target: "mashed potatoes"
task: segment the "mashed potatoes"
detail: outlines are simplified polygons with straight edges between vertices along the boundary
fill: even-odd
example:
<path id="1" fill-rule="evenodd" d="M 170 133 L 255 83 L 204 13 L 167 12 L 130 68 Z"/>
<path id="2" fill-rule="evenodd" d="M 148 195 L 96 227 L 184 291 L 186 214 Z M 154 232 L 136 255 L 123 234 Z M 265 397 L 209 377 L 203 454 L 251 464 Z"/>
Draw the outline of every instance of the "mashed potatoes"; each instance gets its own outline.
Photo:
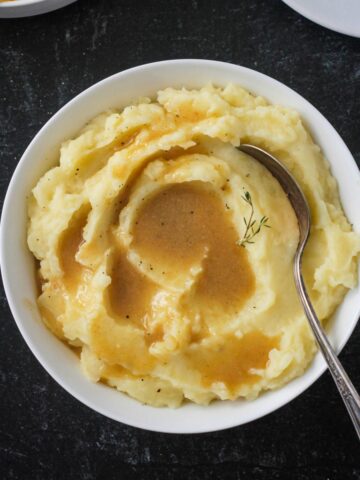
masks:
<path id="1" fill-rule="evenodd" d="M 303 264 L 307 286 L 320 320 L 327 319 L 356 281 L 356 257 L 360 244 L 342 211 L 335 181 L 326 162 L 295 111 L 270 104 L 233 84 L 222 89 L 210 85 L 195 91 L 166 89 L 158 93 L 156 101 L 144 99 L 120 112 L 107 112 L 92 120 L 77 137 L 62 145 L 59 165 L 47 172 L 34 188 L 29 208 L 28 246 L 40 263 L 41 292 L 38 303 L 44 322 L 60 338 L 79 351 L 83 371 L 93 382 L 102 381 L 145 403 L 157 406 L 179 406 L 184 398 L 204 405 L 215 399 L 255 398 L 262 390 L 277 388 L 304 372 L 314 356 L 316 346 L 297 296 L 292 276 L 292 259 L 298 243 L 297 221 L 287 198 L 277 182 L 263 166 L 235 148 L 241 142 L 253 143 L 270 151 L 288 167 L 302 187 L 311 207 L 313 225 Z M 251 217 L 255 234 L 264 216 L 266 225 L 246 243 L 244 236 Z"/>

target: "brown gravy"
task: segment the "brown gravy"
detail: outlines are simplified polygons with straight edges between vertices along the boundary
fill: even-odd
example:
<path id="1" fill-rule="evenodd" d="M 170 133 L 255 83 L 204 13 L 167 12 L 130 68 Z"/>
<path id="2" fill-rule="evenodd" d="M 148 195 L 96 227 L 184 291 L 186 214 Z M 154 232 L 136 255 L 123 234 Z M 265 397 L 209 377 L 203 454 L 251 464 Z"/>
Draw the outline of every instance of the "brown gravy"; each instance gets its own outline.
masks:
<path id="1" fill-rule="evenodd" d="M 133 245 L 140 255 L 152 264 L 156 269 L 186 272 L 192 265 L 202 263 L 204 270 L 197 282 L 194 301 L 209 306 L 221 306 L 221 308 L 236 311 L 253 292 L 255 284 L 255 278 L 247 258 L 247 251 L 236 244 L 238 236 L 232 224 L 227 205 L 225 205 L 209 184 L 198 182 L 189 182 L 169 185 L 147 200 L 139 211 L 133 230 Z"/>
<path id="2" fill-rule="evenodd" d="M 111 308 L 115 315 L 128 320 L 137 324 L 142 325 L 142 320 L 145 316 L 148 310 L 152 298 L 156 291 L 156 285 L 130 263 L 126 258 L 126 254 L 122 252 L 118 252 L 115 257 L 111 272 L 111 283 L 108 289 L 109 299 Z"/>
<path id="3" fill-rule="evenodd" d="M 58 252 L 60 264 L 63 271 L 63 282 L 66 288 L 70 291 L 75 291 L 78 286 L 85 268 L 80 263 L 76 261 L 75 256 L 79 249 L 83 241 L 83 230 L 86 224 L 89 210 L 84 208 L 74 215 L 70 222 L 59 243 L 59 248 Z"/>
<path id="4" fill-rule="evenodd" d="M 209 387 L 213 382 L 222 382 L 232 391 L 236 394 L 235 390 L 239 385 L 255 383 L 260 377 L 249 372 L 250 369 L 261 369 L 265 368 L 268 360 L 269 352 L 278 346 L 278 337 L 269 337 L 259 332 L 251 332 L 240 338 L 233 336 L 228 336 L 225 340 L 223 345 L 216 350 L 211 350 L 203 346 L 194 349 L 190 349 L 186 355 L 190 368 L 197 370 L 201 374 L 203 386 Z"/>
<path id="5" fill-rule="evenodd" d="M 138 213 L 133 229 L 133 245 L 144 260 L 152 268 L 176 272 L 186 272 L 193 264 L 202 264 L 203 271 L 197 280 L 192 301 L 208 308 L 217 307 L 225 311 L 235 312 L 252 293 L 255 286 L 255 278 L 247 257 L 246 250 L 236 245 L 237 234 L 233 226 L 228 208 L 209 184 L 197 181 L 167 186 L 145 201 Z M 255 382 L 259 377 L 248 372 L 252 368 L 265 368 L 270 350 L 277 346 L 277 339 L 270 338 L 259 332 L 251 332 L 240 339 L 229 335 L 217 351 L 199 345 L 186 351 L 185 357 L 191 368 L 200 372 L 203 384 L 208 386 L 215 382 L 224 382 L 231 392 L 240 384 Z M 130 322 L 144 329 L 144 338 L 147 348 L 154 342 L 162 340 L 164 333 L 160 325 L 153 331 L 146 328 L 146 315 L 149 311 L 152 299 L 158 289 L 157 285 L 128 261 L 125 251 L 117 250 L 110 273 L 112 280 L 107 293 L 110 308 L 114 316 Z M 84 209 L 73 217 L 59 244 L 59 260 L 64 273 L 63 282 L 67 290 L 74 291 L 84 278 L 84 267 L 76 261 L 75 256 L 83 241 L 83 229 L 87 220 L 88 210 Z"/>

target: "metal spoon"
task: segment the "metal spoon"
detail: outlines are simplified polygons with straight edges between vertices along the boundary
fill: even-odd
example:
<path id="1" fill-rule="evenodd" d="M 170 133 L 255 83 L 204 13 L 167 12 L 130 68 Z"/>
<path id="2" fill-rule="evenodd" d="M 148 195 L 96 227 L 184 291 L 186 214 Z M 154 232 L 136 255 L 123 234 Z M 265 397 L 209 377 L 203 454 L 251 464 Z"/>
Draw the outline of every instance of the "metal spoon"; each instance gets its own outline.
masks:
<path id="1" fill-rule="evenodd" d="M 275 158 L 264 150 L 255 146 L 248 144 L 242 144 L 238 149 L 259 161 L 263 165 L 264 165 L 279 182 L 289 199 L 297 217 L 299 228 L 299 243 L 294 258 L 294 263 L 293 270 L 296 287 L 306 315 L 330 371 L 351 418 L 360 440 L 360 398 L 354 386 L 350 380 L 329 341 L 317 317 L 306 290 L 304 281 L 301 270 L 302 256 L 310 231 L 310 210 L 306 199 L 295 179 L 283 165 Z"/>

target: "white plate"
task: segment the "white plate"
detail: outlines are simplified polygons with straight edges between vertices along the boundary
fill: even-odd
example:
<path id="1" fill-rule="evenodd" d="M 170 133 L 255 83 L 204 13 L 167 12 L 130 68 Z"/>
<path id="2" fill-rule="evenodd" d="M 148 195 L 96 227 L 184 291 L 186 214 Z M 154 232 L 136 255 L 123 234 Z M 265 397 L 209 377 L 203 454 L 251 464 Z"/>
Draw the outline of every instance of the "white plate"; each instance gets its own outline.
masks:
<path id="1" fill-rule="evenodd" d="M 26 245 L 27 207 L 27 196 L 42 174 L 58 161 L 61 142 L 74 136 L 85 123 L 98 114 L 109 109 L 124 107 L 140 96 L 152 96 L 160 89 L 168 86 L 198 88 L 211 81 L 223 86 L 230 82 L 237 83 L 258 94 L 265 96 L 272 102 L 292 107 L 299 112 L 326 156 L 339 183 L 341 198 L 347 215 L 356 230 L 360 232 L 360 210 L 355 199 L 360 197 L 360 178 L 358 169 L 348 149 L 338 134 L 325 118 L 307 101 L 288 87 L 273 79 L 255 71 L 235 65 L 205 60 L 177 60 L 150 64 L 134 68 L 114 75 L 100 82 L 77 96 L 52 117 L 31 142 L 19 163 L 9 185 L 3 208 L 0 233 L 0 259 L 5 290 L 12 313 L 25 340 L 37 359 L 59 384 L 80 401 L 94 410 L 123 423 L 149 430 L 173 433 L 195 433 L 219 430 L 243 424 L 261 417 L 277 409 L 287 403 L 307 389 L 325 370 L 325 362 L 318 353 L 305 374 L 280 389 L 263 394 L 254 401 L 215 402 L 206 407 L 188 403 L 178 409 L 156 408 L 146 406 L 107 386 L 92 383 L 81 373 L 78 359 L 72 351 L 47 330 L 40 318 L 36 305 L 37 288 L 35 283 L 34 260 Z M 360 286 L 348 293 L 335 315 L 331 328 L 330 340 L 338 351 L 343 347 L 355 327 L 360 311 Z M 319 408 L 326 399 L 319 399 Z"/>
<path id="2" fill-rule="evenodd" d="M 0 18 L 11 18 L 31 16 L 41 14 L 55 10 L 65 6 L 76 1 L 77 0 L 13 0 L 15 1 L 0 2 Z"/>
<path id="3" fill-rule="evenodd" d="M 320 25 L 335 31 L 341 33 L 356 37 L 360 37 L 360 0 L 283 0 L 286 4 L 305 17 Z"/>

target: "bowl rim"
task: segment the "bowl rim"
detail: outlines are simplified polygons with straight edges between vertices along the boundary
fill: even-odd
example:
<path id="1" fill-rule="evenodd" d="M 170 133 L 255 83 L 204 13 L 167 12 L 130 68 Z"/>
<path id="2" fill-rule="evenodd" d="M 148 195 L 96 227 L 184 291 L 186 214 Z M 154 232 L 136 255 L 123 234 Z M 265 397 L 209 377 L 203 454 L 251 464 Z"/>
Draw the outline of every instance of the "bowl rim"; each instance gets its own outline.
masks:
<path id="1" fill-rule="evenodd" d="M 30 5 L 43 2 L 49 0 L 14 0 L 7 0 L 3 1 L 1 6 L 4 6 L 10 8 L 17 8 L 17 7 L 26 5 Z"/>
<path id="2" fill-rule="evenodd" d="M 6 0 L 0 3 L 0 19 L 6 19 L 26 17 L 41 15 L 64 7 L 78 0 L 18 0 L 12 1 Z"/>
<path id="3" fill-rule="evenodd" d="M 199 59 L 177 59 L 175 60 L 166 60 L 141 65 L 118 72 L 92 85 L 74 97 L 57 111 L 40 129 L 31 141 L 21 157 L 13 173 L 6 192 L 1 215 L 0 234 L 0 256 L 1 274 L 8 303 L 13 317 L 26 343 L 43 368 L 47 371 L 58 384 L 79 401 L 98 413 L 119 422 L 135 427 L 155 432 L 189 434 L 202 433 L 223 430 L 251 422 L 277 410 L 287 404 L 307 390 L 326 370 L 326 363 L 321 357 L 318 363 L 316 371 L 304 387 L 299 388 L 283 398 L 279 397 L 272 405 L 260 412 L 249 416 L 243 421 L 228 419 L 215 427 L 208 427 L 204 425 L 200 428 L 193 429 L 186 425 L 174 427 L 170 426 L 165 429 L 154 425 L 150 427 L 137 420 L 128 421 L 125 415 L 121 420 L 101 406 L 97 405 L 83 393 L 73 388 L 66 379 L 57 374 L 52 365 L 48 361 L 40 350 L 36 342 L 26 333 L 24 325 L 27 321 L 22 319 L 18 311 L 18 306 L 12 294 L 12 288 L 8 277 L 9 265 L 5 256 L 6 234 L 5 226 L 9 220 L 9 206 L 15 185 L 24 165 L 31 159 L 31 150 L 45 131 L 61 117 L 63 113 L 77 102 L 80 102 L 99 87 L 103 87 L 114 80 L 133 73 L 145 73 L 155 67 L 159 67 L 185 63 L 193 66 L 229 68 L 236 70 L 239 76 L 239 84 L 241 84 L 241 73 L 255 74 L 267 81 L 272 82 L 282 89 L 287 89 L 314 113 L 320 116 L 342 147 L 345 148 L 356 169 L 357 165 L 348 148 L 338 133 L 325 117 L 307 100 L 292 89 L 279 81 L 255 70 L 245 67 L 225 62 Z M 338 354 L 347 342 L 356 326 L 360 313 L 360 302 L 358 303 L 356 318 L 346 331 L 336 350 Z M 313 367 L 314 359 L 307 370 Z M 284 390 L 285 385 L 276 391 Z M 79 124 L 79 130 L 83 126 Z M 266 392 L 260 396 L 266 396 Z"/>
<path id="4" fill-rule="evenodd" d="M 282 0 L 287 6 L 300 15 L 316 24 L 321 26 L 332 31 L 346 35 L 356 38 L 360 38 L 360 28 L 356 28 L 354 29 L 352 25 L 350 27 L 340 22 L 340 24 L 336 21 L 336 17 L 334 18 L 323 17 L 319 11 L 321 12 L 321 6 L 318 12 L 313 10 L 306 4 L 305 5 L 297 0 Z"/>
<path id="5" fill-rule="evenodd" d="M 6 0 L 2 2 L 1 1 L 0 7 L 2 8 L 15 9 L 20 7 L 34 5 L 42 3 L 52 4 L 54 5 L 58 4 L 60 5 L 67 1 L 69 3 L 72 1 L 77 1 L 75 0 L 14 0 Z"/>

